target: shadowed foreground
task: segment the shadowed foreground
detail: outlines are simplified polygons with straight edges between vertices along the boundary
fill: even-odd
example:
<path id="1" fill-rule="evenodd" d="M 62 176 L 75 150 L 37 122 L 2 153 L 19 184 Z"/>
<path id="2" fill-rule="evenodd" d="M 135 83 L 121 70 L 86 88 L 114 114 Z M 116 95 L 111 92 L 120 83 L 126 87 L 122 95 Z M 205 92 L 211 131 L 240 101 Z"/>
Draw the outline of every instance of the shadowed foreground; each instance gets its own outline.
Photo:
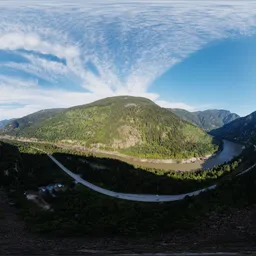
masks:
<path id="1" fill-rule="evenodd" d="M 93 255 L 102 255 L 119 253 L 164 252 L 170 251 L 179 252 L 197 251 L 204 252 L 228 251 L 232 252 L 249 251 L 254 249 L 256 238 L 256 197 L 255 189 L 256 175 L 255 168 L 244 174 L 227 180 L 215 190 L 209 191 L 198 196 L 177 202 L 158 204 L 139 203 L 116 199 L 96 193 L 80 185 L 75 189 L 58 195 L 58 197 L 50 202 L 54 210 L 54 213 L 43 213 L 42 210 L 24 200 L 23 191 L 57 180 L 69 183 L 70 177 L 65 175 L 46 155 L 39 155 L 28 153 L 21 153 L 17 148 L 4 143 L 0 165 L 2 172 L 10 167 L 15 168 L 10 179 L 6 177 L 5 189 L 0 190 L 0 254 L 21 255 L 41 254 L 62 255 L 69 254 Z M 19 147 L 20 151 L 23 145 Z"/>
<path id="2" fill-rule="evenodd" d="M 144 255 L 140 253 L 164 252 L 168 255 L 177 255 L 166 252 L 222 252 L 221 251 L 232 253 L 223 255 L 249 255 L 255 255 L 256 249 L 252 242 L 245 238 L 249 236 L 255 238 L 256 232 L 256 208 L 233 212 L 233 214 L 213 215 L 206 221 L 196 228 L 185 234 L 182 232 L 174 232 L 163 237 L 152 238 L 130 239 L 117 237 L 93 238 L 86 237 L 82 238 L 58 238 L 44 237 L 33 234 L 27 229 L 23 221 L 18 217 L 16 209 L 10 205 L 10 201 L 2 189 L 0 192 L 0 207 L 3 212 L 0 222 L 1 229 L 0 236 L 0 255 L 36 255 L 40 254 L 49 255 L 108 255 L 135 255 L 132 253 L 138 253 L 138 255 Z M 195 255 L 208 255 L 206 254 L 192 254 Z M 178 255 L 189 255 L 186 253 Z"/>
<path id="3" fill-rule="evenodd" d="M 73 173 L 64 166 L 51 155 L 47 154 L 50 159 L 58 165 L 62 171 L 63 171 L 71 177 L 77 182 L 91 189 L 100 193 L 108 196 L 127 200 L 131 201 L 144 202 L 164 202 L 177 201 L 182 200 L 188 196 L 190 197 L 192 196 L 196 196 L 203 192 L 214 189 L 216 189 L 217 185 L 215 184 L 213 185 L 200 190 L 194 191 L 189 193 L 176 195 L 151 195 L 135 194 L 131 194 L 119 193 L 105 189 L 102 188 L 94 185 L 93 184 L 86 181 L 80 177 L 80 176 Z M 238 174 L 236 175 L 238 176 L 242 175 L 252 170 L 256 165 L 256 164 L 255 164 Z"/>

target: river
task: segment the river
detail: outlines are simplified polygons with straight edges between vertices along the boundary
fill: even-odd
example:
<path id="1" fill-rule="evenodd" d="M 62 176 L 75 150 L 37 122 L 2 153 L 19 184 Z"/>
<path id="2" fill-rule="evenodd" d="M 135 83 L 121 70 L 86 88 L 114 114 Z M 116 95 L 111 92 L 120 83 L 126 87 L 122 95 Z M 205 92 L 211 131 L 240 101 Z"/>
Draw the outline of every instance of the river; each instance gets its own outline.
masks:
<path id="1" fill-rule="evenodd" d="M 242 151 L 243 149 L 243 145 L 232 142 L 225 140 L 223 140 L 223 149 L 220 153 L 204 162 L 202 166 L 205 169 L 211 168 L 219 164 L 221 164 L 227 162 L 231 160 L 235 157 L 239 155 Z"/>
<path id="2" fill-rule="evenodd" d="M 217 165 L 222 164 L 231 160 L 236 156 L 237 156 L 241 153 L 243 149 L 243 145 L 242 145 L 232 142 L 225 140 L 223 140 L 223 150 L 217 154 L 206 160 L 199 160 L 192 163 L 153 163 L 143 162 L 143 163 L 135 160 L 129 159 L 122 159 L 122 157 L 119 158 L 119 159 L 130 163 L 134 165 L 142 166 L 152 168 L 167 170 L 176 170 L 187 171 L 201 169 L 206 169 L 211 168 Z"/>
<path id="3" fill-rule="evenodd" d="M 231 160 L 236 156 L 237 156 L 241 153 L 243 149 L 243 145 L 232 142 L 231 141 L 223 140 L 223 150 L 217 154 L 206 160 L 198 160 L 192 163 L 164 163 L 144 162 L 140 161 L 135 158 L 131 157 L 123 156 L 120 154 L 104 152 L 100 152 L 94 153 L 95 156 L 102 157 L 114 158 L 129 163 L 133 165 L 157 169 L 167 170 L 171 170 L 190 171 L 200 169 L 206 169 L 211 168 L 217 165 L 222 164 Z M 74 149 L 77 147 L 72 146 L 67 147 L 67 145 L 56 144 L 57 146 Z M 11 139 L 13 138 L 0 137 L 0 139 Z M 79 151 L 84 148 L 78 145 Z M 27 140 L 21 139 L 14 139 L 20 141 L 25 141 Z M 43 143 L 42 141 L 37 143 Z M 83 149 L 86 151 L 86 148 Z M 88 153 L 88 148 L 87 151 Z"/>

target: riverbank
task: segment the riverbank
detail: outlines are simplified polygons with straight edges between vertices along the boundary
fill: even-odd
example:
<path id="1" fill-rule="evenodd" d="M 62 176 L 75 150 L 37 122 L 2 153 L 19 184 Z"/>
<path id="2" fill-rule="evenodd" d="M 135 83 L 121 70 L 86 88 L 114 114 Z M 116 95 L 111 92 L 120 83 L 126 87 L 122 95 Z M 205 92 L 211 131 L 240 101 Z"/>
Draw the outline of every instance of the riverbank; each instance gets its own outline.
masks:
<path id="1" fill-rule="evenodd" d="M 32 207 L 23 212 L 29 228 L 37 232 L 38 236 L 30 235 L 18 229 L 20 224 L 10 223 L 11 218 L 4 205 L 0 206 L 3 211 L 4 220 L 1 224 L 2 230 L 0 238 L 0 254 L 10 250 L 10 254 L 15 254 L 24 250 L 29 254 L 37 254 L 42 251 L 54 254 L 75 254 L 70 250 L 81 251 L 98 250 L 99 254 L 105 254 L 105 249 L 113 255 L 113 251 L 118 252 L 154 252 L 199 250 L 204 252 L 207 247 L 214 251 L 221 247 L 227 249 L 229 244 L 246 246 L 248 250 L 255 241 L 255 188 L 254 184 L 255 172 L 254 171 L 235 179 L 226 179 L 226 186 L 219 186 L 217 193 L 208 192 L 196 198 L 189 198 L 179 203 L 150 205 L 145 203 L 135 203 L 109 198 L 78 186 L 73 192 L 69 191 L 59 196 L 55 205 L 55 217 L 50 219 L 41 215 L 41 211 L 34 211 Z M 24 170 L 34 170 L 34 184 L 37 188 L 42 180 L 42 173 L 51 179 L 62 178 L 62 173 L 49 164 L 45 165 L 47 156 L 43 155 L 31 154 L 28 158 L 22 155 L 20 165 L 24 166 Z M 30 186 L 31 182 L 23 182 L 28 180 L 23 178 L 13 183 L 13 177 L 10 181 L 9 195 L 12 200 L 9 206 L 16 202 L 27 188 L 22 188 L 17 184 L 26 184 Z M 114 181 L 122 186 L 128 182 L 126 178 Z M 44 240 L 38 233 L 48 232 L 49 236 Z M 80 238 L 72 240 L 71 234 L 80 235 Z M 5 155 L 6 159 L 12 163 L 12 159 Z M 142 184 L 133 179 L 134 184 Z M 18 189 L 15 194 L 11 194 L 13 190 Z M 0 194 L 0 201 L 4 196 Z M 109 178 L 115 175 L 108 174 Z M 97 176 L 102 176 L 97 171 Z M 37 159 L 32 161 L 31 157 Z M 28 173 L 22 171 L 18 173 Z"/>
<path id="2" fill-rule="evenodd" d="M 156 159 L 140 158 L 112 151 L 106 151 L 92 148 L 92 149 L 83 146 L 77 145 L 71 145 L 59 143 L 54 144 L 56 145 L 65 148 L 74 149 L 83 151 L 88 152 L 95 154 L 101 154 L 105 155 L 112 156 L 120 157 L 125 159 L 143 163 L 161 164 L 184 164 L 193 163 L 197 161 L 203 161 L 208 159 L 214 156 L 216 153 L 200 157 L 195 157 L 187 159 Z"/>
<path id="3" fill-rule="evenodd" d="M 115 156 L 124 158 L 143 163 L 147 162 L 148 163 L 154 163 L 159 164 L 157 163 L 170 164 L 184 164 L 193 163 L 197 161 L 203 161 L 208 159 L 212 157 L 221 152 L 221 150 L 214 153 L 203 156 L 198 157 L 194 157 L 186 159 L 159 159 L 141 158 L 129 155 L 124 154 L 114 151 L 109 151 L 101 150 L 97 148 L 90 148 L 80 145 L 78 145 L 70 143 L 64 143 L 58 142 L 54 143 L 46 141 L 41 141 L 35 138 L 29 138 L 31 139 L 20 137 L 16 137 L 5 135 L 7 136 L 0 136 L 0 139 L 14 140 L 22 142 L 43 143 L 52 144 L 50 145 L 55 145 L 62 148 L 80 150 L 84 152 L 94 153 L 99 154 L 103 154 L 111 156 Z"/>
<path id="4" fill-rule="evenodd" d="M 70 150 L 79 154 L 88 154 L 96 156 L 94 157 L 110 158 L 119 160 L 133 165 L 138 167 L 142 167 L 156 169 L 160 169 L 166 171 L 174 170 L 185 171 L 191 171 L 199 169 L 206 169 L 211 168 L 216 165 L 229 161 L 235 156 L 239 155 L 241 152 L 242 145 L 241 145 L 226 141 L 223 141 L 223 146 L 221 147 L 221 151 L 216 152 L 213 154 L 202 157 L 193 158 L 180 160 L 178 159 L 149 159 L 137 158 L 132 156 L 128 156 L 117 152 L 109 152 L 97 149 L 90 149 L 86 147 L 79 145 L 75 145 L 63 143 L 51 143 L 37 140 L 37 139 L 18 138 L 10 136 L 0 136 L 0 139 L 5 140 L 13 140 L 15 141 L 45 144 L 56 146 L 65 150 Z"/>

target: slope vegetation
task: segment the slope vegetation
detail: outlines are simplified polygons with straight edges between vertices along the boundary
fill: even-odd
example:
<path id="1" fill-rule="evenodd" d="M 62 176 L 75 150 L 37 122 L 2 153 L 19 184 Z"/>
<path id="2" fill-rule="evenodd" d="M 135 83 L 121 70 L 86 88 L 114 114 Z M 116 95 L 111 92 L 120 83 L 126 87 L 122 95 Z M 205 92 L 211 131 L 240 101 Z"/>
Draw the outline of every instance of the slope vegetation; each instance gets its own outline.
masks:
<path id="1" fill-rule="evenodd" d="M 79 106 L 64 110 L 57 114 L 34 123 L 21 129 L 20 127 L 12 129 L 11 133 L 14 133 L 19 136 L 36 138 L 46 141 L 68 143 L 109 151 L 115 151 L 126 154 L 140 157 L 151 158 L 174 158 L 179 159 L 205 155 L 214 152 L 217 148 L 212 138 L 199 128 L 182 120 L 167 110 L 160 107 L 148 99 L 135 97 L 121 96 L 100 100 L 90 104 Z"/>
<path id="2" fill-rule="evenodd" d="M 203 111 L 191 112 L 181 109 L 168 109 L 172 112 L 184 120 L 194 124 L 206 131 L 211 131 L 211 130 L 219 128 L 226 124 L 227 124 L 239 118 L 239 116 L 238 115 L 226 110 L 207 110 Z"/>
<path id="3" fill-rule="evenodd" d="M 252 143 L 256 144 L 256 112 L 253 112 L 253 113 L 245 117 L 240 118 L 218 129 L 212 131 L 211 133 L 212 135 L 224 138 L 242 143 Z"/>
<path id="4" fill-rule="evenodd" d="M 6 125 L 12 121 L 13 120 L 3 120 L 1 121 L 0 122 L 0 129 L 3 129 Z"/>
<path id="5" fill-rule="evenodd" d="M 7 133 L 11 135 L 18 135 L 22 133 L 22 132 L 30 127 L 32 127 L 35 125 L 43 124 L 44 121 L 51 118 L 57 114 L 62 112 L 64 110 L 62 109 L 49 109 L 45 110 L 42 110 L 26 116 L 18 119 L 14 119 L 9 121 L 10 122 L 5 123 L 5 128 L 4 126 L 5 133 Z"/>

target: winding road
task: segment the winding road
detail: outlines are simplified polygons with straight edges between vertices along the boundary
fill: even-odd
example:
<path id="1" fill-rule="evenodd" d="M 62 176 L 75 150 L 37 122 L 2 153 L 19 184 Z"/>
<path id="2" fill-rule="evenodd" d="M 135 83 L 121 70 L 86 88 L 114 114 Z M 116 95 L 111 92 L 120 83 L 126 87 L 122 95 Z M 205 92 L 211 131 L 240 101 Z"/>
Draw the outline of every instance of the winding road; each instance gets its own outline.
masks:
<path id="1" fill-rule="evenodd" d="M 214 189 L 218 186 L 215 184 L 209 187 L 188 193 L 184 194 L 174 195 L 162 195 L 140 194 L 134 194 L 120 193 L 105 189 L 88 182 L 80 177 L 79 175 L 75 174 L 69 170 L 51 155 L 46 153 L 48 157 L 60 167 L 62 171 L 63 171 L 68 175 L 73 178 L 76 182 L 82 184 L 90 189 L 100 193 L 108 196 L 117 198 L 131 201 L 144 202 L 168 202 L 182 200 L 186 197 L 196 196 L 202 192 Z M 240 173 L 235 176 L 239 176 L 244 174 L 248 172 L 255 167 L 256 167 L 256 163 L 254 165 Z M 43 151 L 37 148 L 35 148 L 38 150 Z"/>

